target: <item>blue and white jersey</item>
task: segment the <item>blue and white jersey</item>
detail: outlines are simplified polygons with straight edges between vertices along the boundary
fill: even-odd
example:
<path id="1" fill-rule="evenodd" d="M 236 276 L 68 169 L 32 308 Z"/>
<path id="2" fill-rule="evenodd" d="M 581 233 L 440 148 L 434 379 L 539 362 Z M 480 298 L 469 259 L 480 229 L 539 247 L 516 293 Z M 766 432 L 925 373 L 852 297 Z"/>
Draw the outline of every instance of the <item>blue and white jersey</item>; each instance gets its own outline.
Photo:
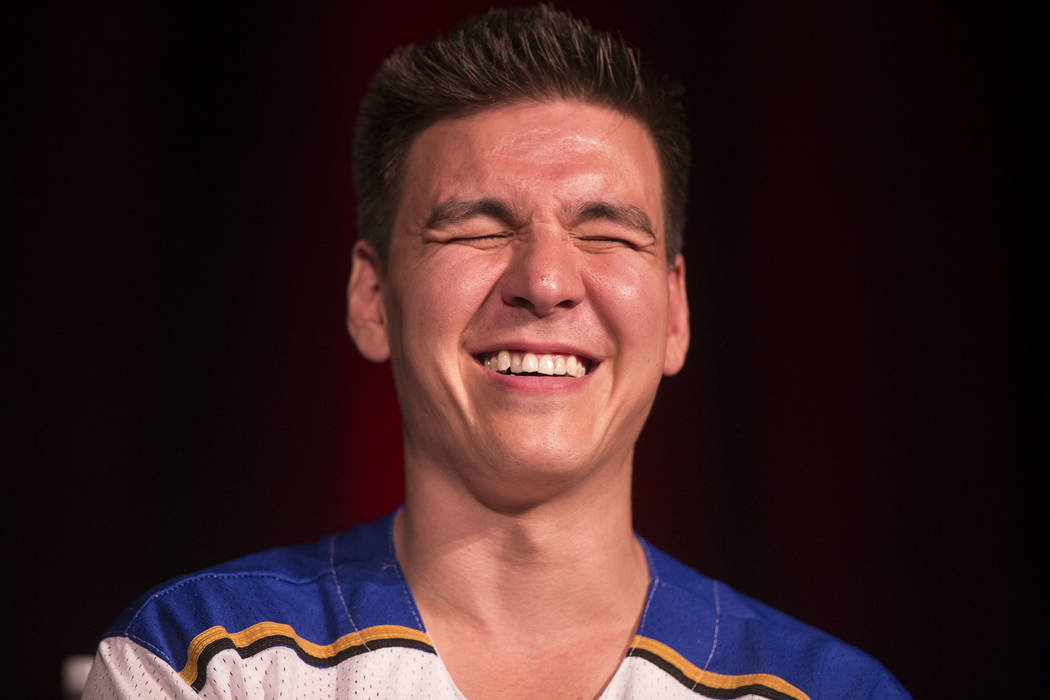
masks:
<path id="1" fill-rule="evenodd" d="M 425 629 L 394 553 L 392 514 L 308 546 L 268 550 L 168 582 L 145 595 L 118 619 L 101 642 L 84 698 L 135 697 L 206 698 L 283 697 L 462 698 Z M 773 700 L 800 700 L 806 698 L 908 698 L 908 694 L 882 666 L 858 650 L 755 601 L 687 567 L 642 540 L 650 571 L 650 584 L 637 634 L 601 698 L 763 698 Z"/>

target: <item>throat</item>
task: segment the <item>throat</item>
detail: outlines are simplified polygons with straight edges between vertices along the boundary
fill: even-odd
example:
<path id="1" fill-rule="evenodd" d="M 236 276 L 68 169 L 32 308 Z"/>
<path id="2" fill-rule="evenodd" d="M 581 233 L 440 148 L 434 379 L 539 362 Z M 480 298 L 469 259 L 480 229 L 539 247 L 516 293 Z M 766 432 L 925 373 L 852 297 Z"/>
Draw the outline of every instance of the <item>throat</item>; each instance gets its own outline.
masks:
<path id="1" fill-rule="evenodd" d="M 598 698 L 619 669 L 637 630 L 638 619 L 624 620 L 607 619 L 604 624 L 579 627 L 568 623 L 539 631 L 526 631 L 508 626 L 478 628 L 462 618 L 442 619 L 423 614 L 428 634 L 454 684 L 468 698 L 532 699 L 539 697 Z"/>

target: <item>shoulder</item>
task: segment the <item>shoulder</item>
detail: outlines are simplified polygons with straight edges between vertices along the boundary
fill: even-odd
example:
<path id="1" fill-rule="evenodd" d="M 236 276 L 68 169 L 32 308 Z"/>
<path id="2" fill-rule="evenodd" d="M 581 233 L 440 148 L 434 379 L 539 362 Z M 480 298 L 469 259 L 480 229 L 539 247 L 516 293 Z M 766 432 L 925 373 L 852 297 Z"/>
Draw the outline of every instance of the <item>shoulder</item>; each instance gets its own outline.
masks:
<path id="1" fill-rule="evenodd" d="M 330 536 L 308 545 L 270 549 L 167 581 L 144 594 L 113 623 L 103 639 L 123 637 L 148 650 L 177 672 L 186 672 L 203 650 L 265 645 L 279 637 L 289 643 L 328 644 L 356 630 L 344 600 L 355 593 L 343 585 L 374 580 L 386 557 L 388 517 L 339 535 Z"/>
<path id="2" fill-rule="evenodd" d="M 746 686 L 769 690 L 767 697 L 890 698 L 909 697 L 889 672 L 870 656 L 852 646 L 749 597 L 682 564 L 652 546 L 646 545 L 652 579 L 650 593 L 632 654 L 639 655 L 692 684 L 699 683 L 721 693 Z"/>
<path id="3" fill-rule="evenodd" d="M 278 687 L 289 697 L 347 696 L 362 683 L 384 688 L 392 697 L 412 696 L 420 686 L 435 689 L 434 697 L 457 697 L 442 668 L 406 587 L 394 553 L 391 524 L 393 516 L 389 516 L 310 545 L 267 550 L 167 582 L 144 595 L 119 618 L 100 643 L 84 698 L 161 696 L 173 698 L 271 696 Z"/>

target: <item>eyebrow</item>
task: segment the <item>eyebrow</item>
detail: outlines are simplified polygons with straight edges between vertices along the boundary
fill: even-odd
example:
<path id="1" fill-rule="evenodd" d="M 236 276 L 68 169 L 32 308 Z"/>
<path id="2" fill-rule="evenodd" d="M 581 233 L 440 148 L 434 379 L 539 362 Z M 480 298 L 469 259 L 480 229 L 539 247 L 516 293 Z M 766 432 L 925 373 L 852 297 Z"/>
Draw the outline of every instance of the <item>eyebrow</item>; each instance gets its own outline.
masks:
<path id="1" fill-rule="evenodd" d="M 645 211 L 634 205 L 613 203 L 602 201 L 591 201 L 568 207 L 566 211 L 567 217 L 576 224 L 594 220 L 605 220 L 640 231 L 655 239 L 654 227 L 650 218 Z"/>
<path id="2" fill-rule="evenodd" d="M 466 200 L 451 198 L 437 205 L 433 210 L 423 226 L 427 229 L 439 230 L 470 219 L 477 216 L 484 216 L 492 218 L 511 229 L 521 228 L 523 224 L 520 217 L 516 215 L 512 207 L 506 201 L 494 198 L 486 198 Z"/>
<path id="3" fill-rule="evenodd" d="M 478 216 L 485 216 L 496 220 L 511 230 L 521 229 L 525 223 L 523 219 L 507 201 L 496 198 L 463 199 L 451 198 L 435 206 L 424 225 L 425 229 L 440 230 Z M 643 232 L 655 240 L 656 238 L 652 221 L 645 211 L 635 205 L 615 203 L 603 201 L 588 201 L 567 206 L 564 214 L 575 225 L 594 220 L 605 220 Z"/>

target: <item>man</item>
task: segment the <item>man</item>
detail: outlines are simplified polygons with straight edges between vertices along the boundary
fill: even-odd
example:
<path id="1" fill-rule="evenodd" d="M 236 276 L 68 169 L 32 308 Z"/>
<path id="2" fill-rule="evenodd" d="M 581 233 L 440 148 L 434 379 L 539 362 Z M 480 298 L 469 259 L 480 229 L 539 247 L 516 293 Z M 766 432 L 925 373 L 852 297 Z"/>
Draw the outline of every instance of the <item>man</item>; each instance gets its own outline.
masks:
<path id="1" fill-rule="evenodd" d="M 905 697 L 891 676 L 865 655 L 676 563 L 632 533 L 630 503 L 632 452 L 662 377 L 681 369 L 690 339 L 681 244 L 688 151 L 684 117 L 673 90 L 644 71 L 625 44 L 547 7 L 487 13 L 430 45 L 403 49 L 383 66 L 362 107 L 355 144 L 355 177 L 361 228 L 348 289 L 348 327 L 357 346 L 371 361 L 391 360 L 403 418 L 406 503 L 396 514 L 306 547 L 267 551 L 162 585 L 130 609 L 101 642 L 88 697 L 155 695 L 182 697 L 290 696 L 483 698 L 592 697 Z"/>

